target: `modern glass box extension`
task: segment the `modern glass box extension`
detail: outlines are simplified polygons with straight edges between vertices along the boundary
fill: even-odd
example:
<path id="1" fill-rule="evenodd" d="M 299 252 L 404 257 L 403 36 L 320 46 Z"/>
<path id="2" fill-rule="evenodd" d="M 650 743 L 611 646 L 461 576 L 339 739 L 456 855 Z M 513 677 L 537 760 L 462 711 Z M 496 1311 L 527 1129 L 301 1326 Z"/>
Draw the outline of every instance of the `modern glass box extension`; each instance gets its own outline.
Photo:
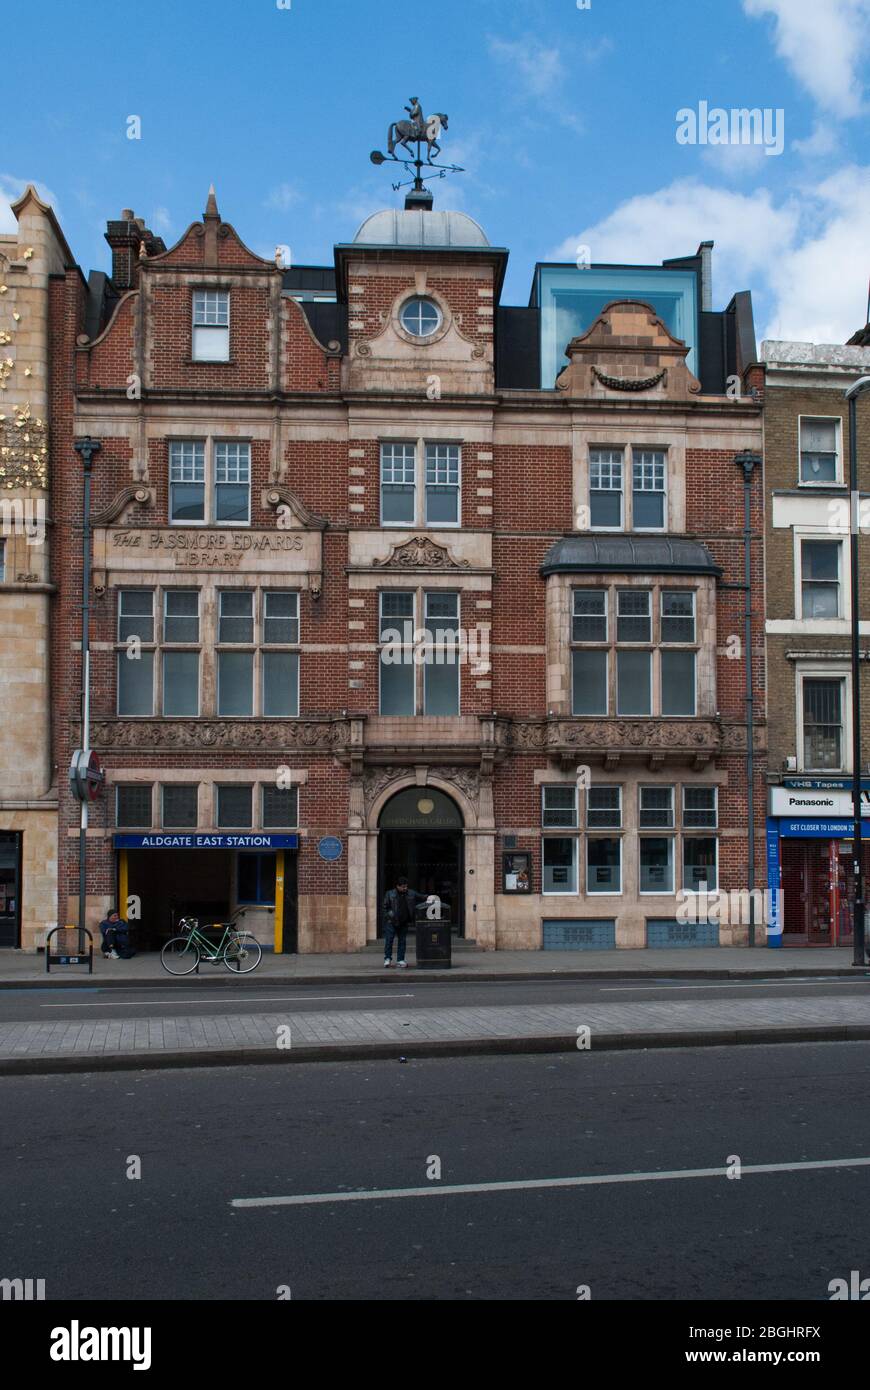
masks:
<path id="1" fill-rule="evenodd" d="M 566 366 L 565 349 L 571 340 L 588 330 L 606 305 L 615 300 L 637 299 L 650 304 L 673 335 L 688 344 L 687 366 L 694 375 L 698 375 L 699 309 L 698 275 L 686 268 L 611 265 L 539 264 L 536 268 L 531 302 L 540 308 L 541 389 L 553 389 L 558 373 Z"/>

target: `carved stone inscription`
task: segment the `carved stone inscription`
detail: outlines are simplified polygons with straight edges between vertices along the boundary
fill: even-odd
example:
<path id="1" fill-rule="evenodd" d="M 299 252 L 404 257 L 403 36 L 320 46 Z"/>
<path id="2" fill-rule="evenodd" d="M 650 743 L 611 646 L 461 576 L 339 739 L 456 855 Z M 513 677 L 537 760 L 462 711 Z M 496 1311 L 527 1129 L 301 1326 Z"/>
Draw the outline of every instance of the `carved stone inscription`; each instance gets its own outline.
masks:
<path id="1" fill-rule="evenodd" d="M 269 561 L 275 562 L 282 570 L 301 571 L 320 570 L 320 532 L 183 529 L 134 530 L 124 529 L 97 531 L 95 535 L 95 567 L 110 569 L 148 569 L 163 568 L 213 571 L 252 570 L 270 566 Z"/>

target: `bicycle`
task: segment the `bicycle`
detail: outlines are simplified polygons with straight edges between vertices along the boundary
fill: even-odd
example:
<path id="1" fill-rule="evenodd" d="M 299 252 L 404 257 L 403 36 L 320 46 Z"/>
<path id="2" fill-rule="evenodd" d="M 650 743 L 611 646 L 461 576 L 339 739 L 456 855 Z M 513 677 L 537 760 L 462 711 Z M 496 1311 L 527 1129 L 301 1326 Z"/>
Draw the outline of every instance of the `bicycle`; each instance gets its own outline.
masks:
<path id="1" fill-rule="evenodd" d="M 168 973 L 178 976 L 184 976 L 194 972 L 202 960 L 212 963 L 222 962 L 232 973 L 251 973 L 260 963 L 263 954 L 260 945 L 249 931 L 240 931 L 236 928 L 237 912 L 228 923 L 215 925 L 224 929 L 220 942 L 216 945 L 205 936 L 196 917 L 181 918 L 178 924 L 181 934 L 167 941 L 161 951 L 161 963 Z"/>

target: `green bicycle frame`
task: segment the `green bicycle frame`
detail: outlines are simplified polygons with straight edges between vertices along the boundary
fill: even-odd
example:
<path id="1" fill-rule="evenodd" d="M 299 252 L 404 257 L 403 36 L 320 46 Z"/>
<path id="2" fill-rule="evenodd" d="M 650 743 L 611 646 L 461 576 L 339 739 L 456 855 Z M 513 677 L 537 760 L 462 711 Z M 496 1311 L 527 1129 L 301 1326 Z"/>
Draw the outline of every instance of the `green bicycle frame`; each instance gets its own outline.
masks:
<path id="1" fill-rule="evenodd" d="M 225 958 L 228 938 L 236 929 L 234 923 L 225 925 L 224 932 L 220 942 L 217 947 L 204 936 L 198 926 L 191 928 L 187 938 L 188 945 L 194 944 L 199 948 L 202 958 L 212 963 L 221 961 Z"/>

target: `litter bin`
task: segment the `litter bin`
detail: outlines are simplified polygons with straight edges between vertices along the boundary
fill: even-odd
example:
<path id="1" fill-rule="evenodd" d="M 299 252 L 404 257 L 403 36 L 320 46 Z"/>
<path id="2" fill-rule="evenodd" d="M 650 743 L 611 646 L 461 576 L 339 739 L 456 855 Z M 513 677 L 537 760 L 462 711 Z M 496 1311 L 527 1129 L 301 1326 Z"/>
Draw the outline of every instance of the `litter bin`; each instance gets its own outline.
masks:
<path id="1" fill-rule="evenodd" d="M 451 956 L 452 944 L 450 916 L 450 909 L 442 906 L 440 920 L 431 920 L 427 918 L 425 904 L 417 907 L 415 928 L 416 932 L 416 964 L 419 969 L 450 969 L 452 964 Z"/>

